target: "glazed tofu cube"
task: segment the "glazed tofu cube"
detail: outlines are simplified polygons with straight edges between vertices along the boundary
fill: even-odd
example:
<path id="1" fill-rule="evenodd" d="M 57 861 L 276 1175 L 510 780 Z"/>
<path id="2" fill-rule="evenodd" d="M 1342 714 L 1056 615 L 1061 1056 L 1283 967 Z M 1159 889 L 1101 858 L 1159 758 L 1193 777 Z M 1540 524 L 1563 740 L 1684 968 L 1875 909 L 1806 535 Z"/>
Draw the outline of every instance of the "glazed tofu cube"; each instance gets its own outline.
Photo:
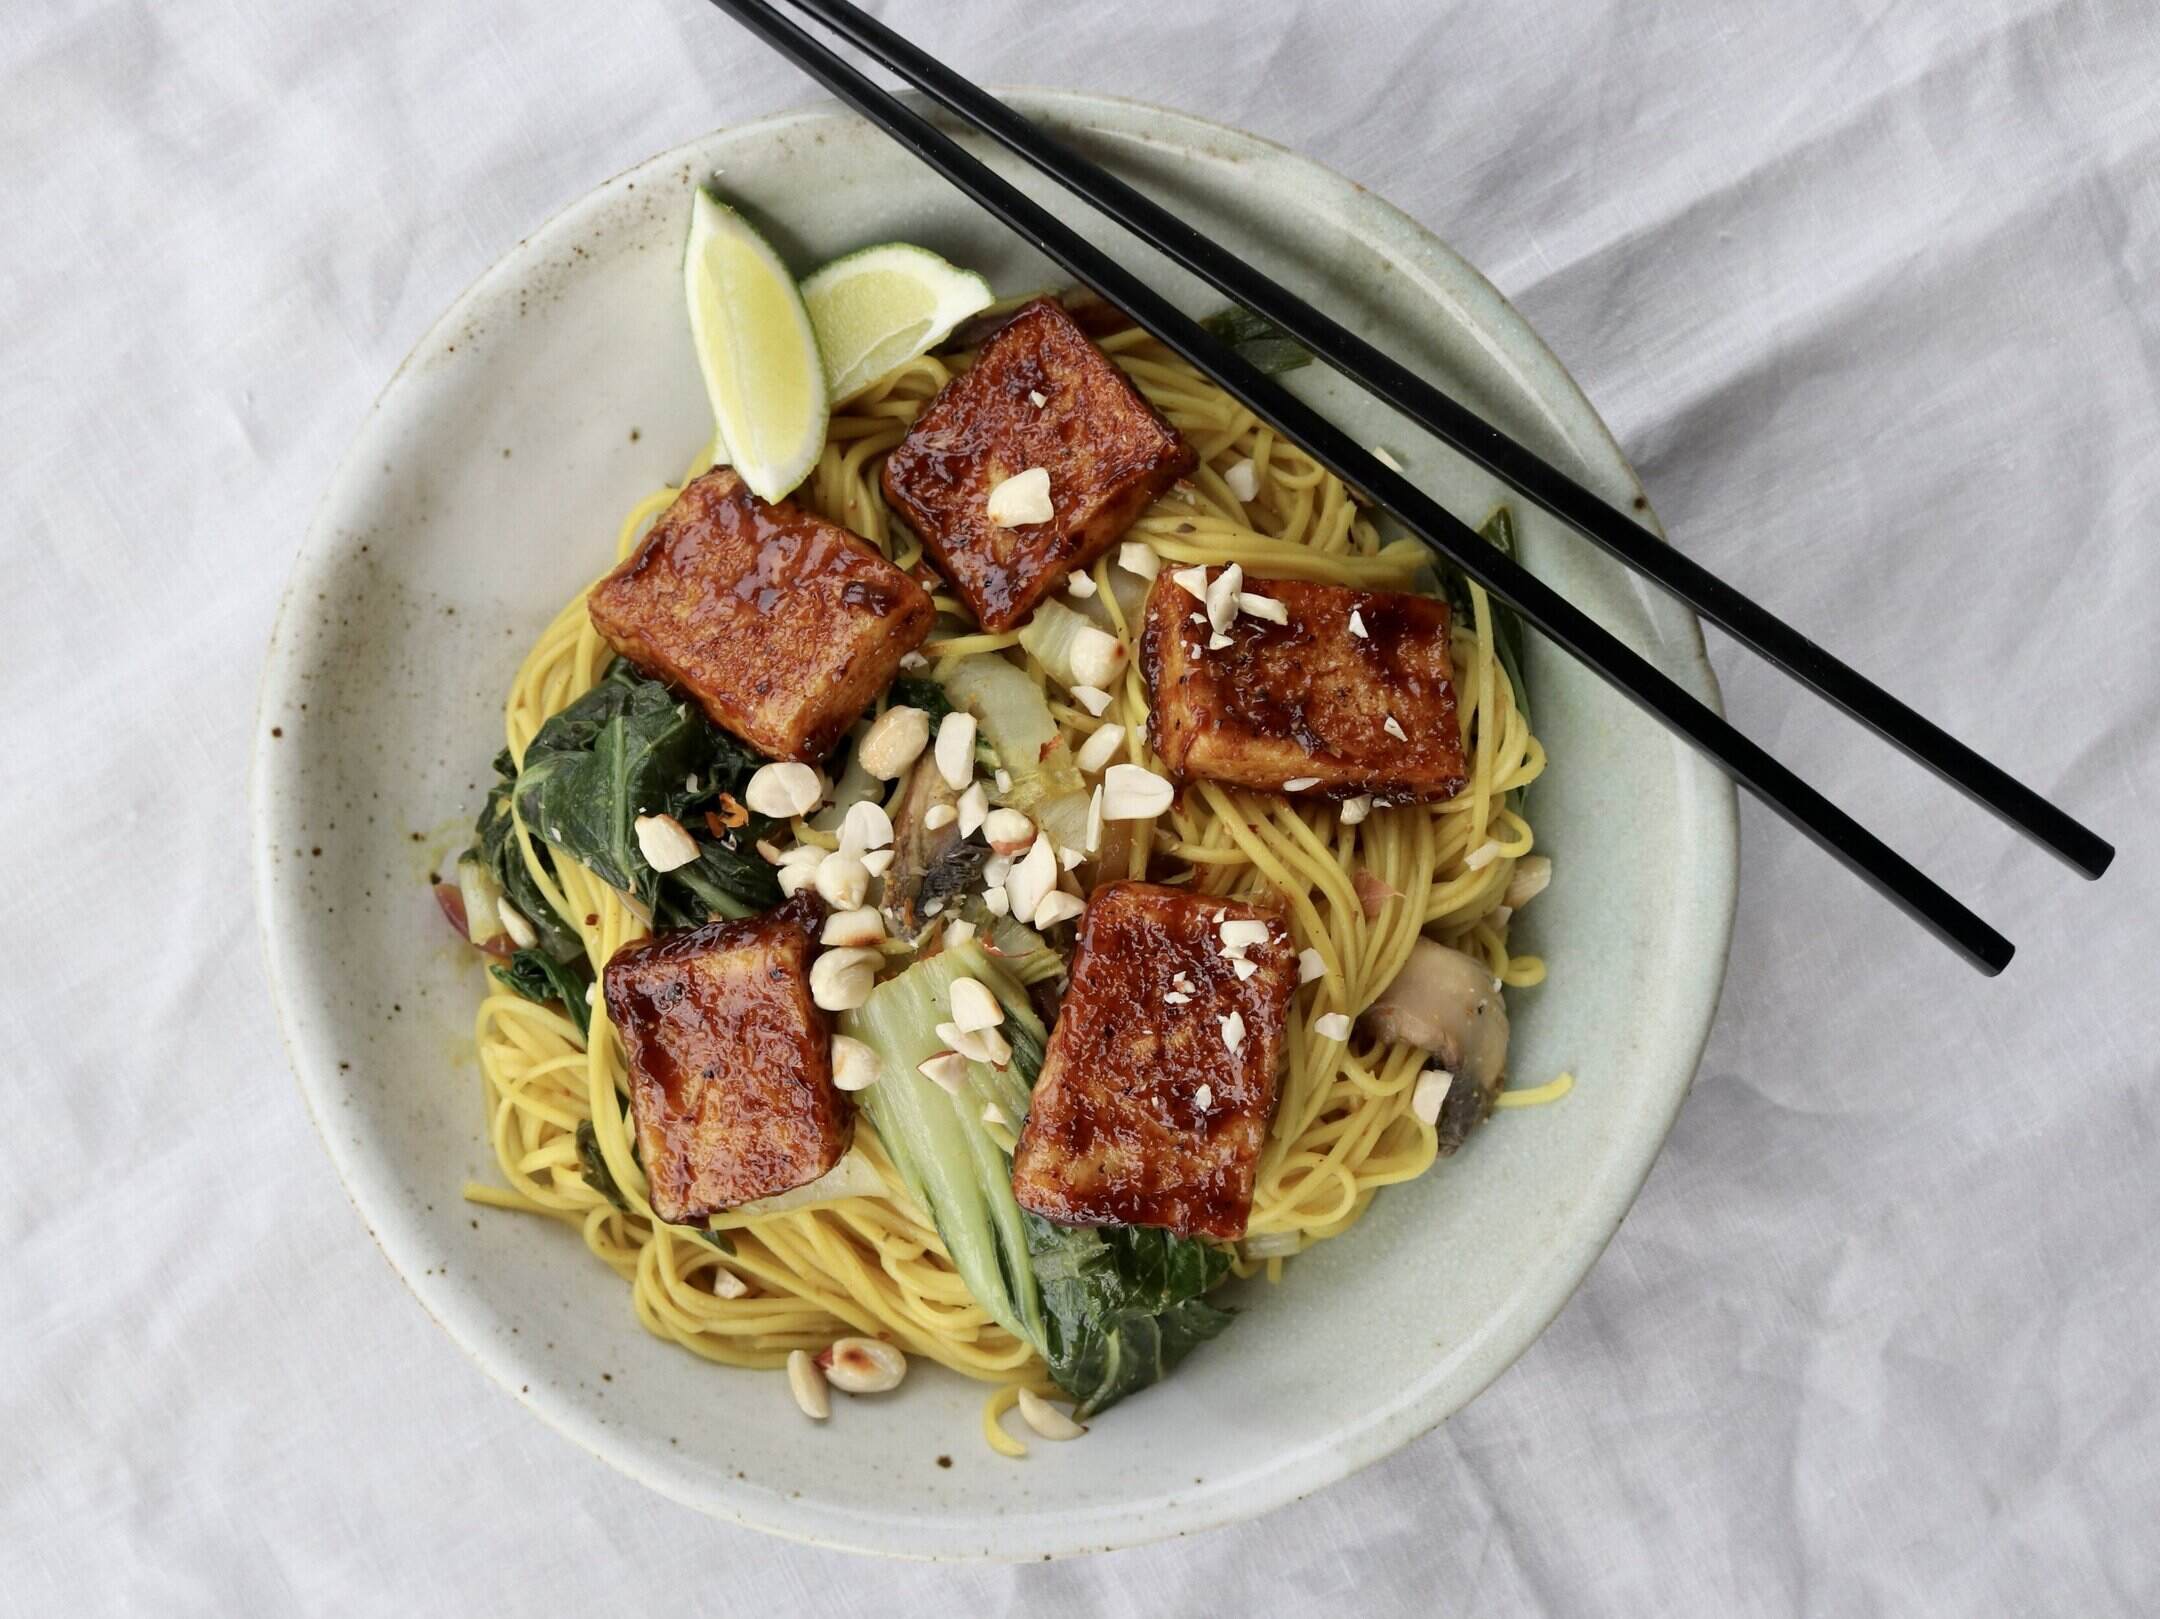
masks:
<path id="1" fill-rule="evenodd" d="M 900 659 L 927 638 L 935 612 L 922 587 L 849 532 L 787 501 L 769 504 L 752 493 L 731 468 L 715 468 L 687 485 L 630 558 L 591 590 L 587 609 L 600 634 L 628 660 L 691 693 L 715 723 L 771 758 L 817 762 L 893 679 Z"/>
<path id="2" fill-rule="evenodd" d="M 761 917 L 710 923 L 627 946 L 608 962 L 603 979 L 607 1011 L 626 1049 L 635 1132 L 655 1214 L 668 1223 L 698 1222 L 719 1211 L 810 1182 L 834 1166 L 850 1145 L 853 1104 L 830 1080 L 830 1035 L 825 1016 L 813 1003 L 807 980 L 815 906 L 793 902 Z"/>
<path id="3" fill-rule="evenodd" d="M 1445 800 L 1460 791 L 1466 779 L 1450 653 L 1449 608 L 1438 598 L 1290 581 L 1246 581 L 1245 590 L 1283 602 L 1286 624 L 1241 612 L 1217 648 L 1199 602 L 1165 572 L 1150 590 L 1140 652 L 1151 695 L 1150 741 L 1178 779 L 1204 778 L 1262 790 L 1292 790 L 1340 798 L 1366 793 L 1397 802 Z"/>
<path id="4" fill-rule="evenodd" d="M 1013 1188 L 1021 1206 L 1061 1224 L 1150 1226 L 1227 1241 L 1242 1236 L 1250 1212 L 1257 1162 L 1277 1097 L 1277 1065 L 1297 966 L 1289 930 L 1276 910 L 1145 883 L 1115 882 L 1096 891 L 1082 919 L 1070 979 L 1014 1159 Z M 1232 937 L 1237 956 L 1226 952 L 1224 922 L 1259 923 L 1266 936 L 1249 943 Z M 1236 963 L 1241 955 L 1252 969 L 1241 978 Z"/>
<path id="5" fill-rule="evenodd" d="M 882 479 L 887 497 L 921 536 L 939 571 L 953 584 L 985 631 L 1001 631 L 1022 623 L 1071 570 L 1086 566 L 1115 542 L 1156 496 L 1195 467 L 1195 455 L 1056 301 L 1044 298 L 1026 305 L 984 344 L 972 368 L 945 386 L 886 460 Z M 1038 467 L 1048 472 L 1051 519 L 1005 527 L 990 517 L 989 494 L 1007 479 Z"/>

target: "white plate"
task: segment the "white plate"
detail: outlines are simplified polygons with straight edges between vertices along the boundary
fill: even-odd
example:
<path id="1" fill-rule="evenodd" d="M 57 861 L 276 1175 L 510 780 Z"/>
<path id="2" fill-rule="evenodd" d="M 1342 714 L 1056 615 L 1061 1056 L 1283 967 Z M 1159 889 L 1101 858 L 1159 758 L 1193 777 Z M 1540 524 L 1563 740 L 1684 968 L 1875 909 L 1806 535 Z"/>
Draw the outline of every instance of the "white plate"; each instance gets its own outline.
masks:
<path id="1" fill-rule="evenodd" d="M 665 1494 L 733 1521 L 818 1542 L 910 1556 L 1033 1558 L 1184 1534 L 1255 1514 L 1340 1478 L 1435 1425 L 1490 1383 L 1552 1318 L 1611 1236 L 1663 1139 L 1693 1073 L 1723 972 L 1736 876 L 1734 795 L 1720 777 L 1562 656 L 1531 646 L 1531 703 L 1554 766 L 1532 794 L 1532 814 L 1557 876 L 1523 928 L 1552 964 L 1549 985 L 1516 997 L 1512 1073 L 1527 1082 L 1570 1068 L 1580 1083 L 1563 1105 L 1501 1115 L 1424 1182 L 1388 1190 L 1353 1234 L 1298 1260 L 1281 1286 L 1241 1289 L 1242 1319 L 1162 1386 L 1105 1415 L 1086 1440 L 1002 1461 L 978 1437 L 979 1386 L 923 1372 L 888 1400 L 845 1402 L 816 1430 L 795 1413 L 781 1378 L 712 1368 L 638 1328 L 624 1286 L 563 1227 L 463 1205 L 460 1182 L 495 1178 L 468 1041 L 481 972 L 448 938 L 424 881 L 430 860 L 474 814 L 500 742 L 499 699 L 527 644 L 563 601 L 602 567 L 627 504 L 678 472 L 709 426 L 678 287 L 689 188 L 714 167 L 801 268 L 866 243 L 905 238 L 981 269 L 1007 294 L 1064 279 L 864 123 L 821 106 L 709 137 L 607 182 L 518 245 L 461 298 L 398 371 L 326 494 L 304 546 L 267 661 L 254 774 L 256 864 L 270 969 L 297 1074 L 337 1167 L 372 1233 L 426 1308 L 505 1388 L 580 1444 Z M 1256 138 L 1158 109 L 1075 94 L 1028 92 L 1016 102 L 1360 330 L 1436 376 L 1617 503 L 1640 502 L 1630 469 L 1565 372 L 1491 286 L 1413 222 L 1351 182 Z M 1700 697 L 1717 697 L 1693 620 L 1549 521 L 1523 513 L 1526 560 Z M 1500 492 L 1315 366 L 1292 384 L 1373 443 L 1386 443 L 1452 510 L 1476 522 Z M 1222 302 L 1102 227 L 1094 233 L 1198 313 Z M 998 167 L 1038 194 L 1049 190 L 1000 157 Z"/>

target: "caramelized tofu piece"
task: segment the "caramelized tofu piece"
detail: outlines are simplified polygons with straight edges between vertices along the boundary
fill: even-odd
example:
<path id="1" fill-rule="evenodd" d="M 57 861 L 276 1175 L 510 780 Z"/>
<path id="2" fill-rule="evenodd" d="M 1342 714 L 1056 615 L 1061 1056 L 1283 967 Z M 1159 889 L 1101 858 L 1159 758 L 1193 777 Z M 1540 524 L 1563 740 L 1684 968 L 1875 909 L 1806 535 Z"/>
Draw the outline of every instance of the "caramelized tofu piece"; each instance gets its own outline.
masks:
<path id="1" fill-rule="evenodd" d="M 925 590 L 853 534 L 787 501 L 769 504 L 752 493 L 731 468 L 715 468 L 687 485 L 630 558 L 591 590 L 587 609 L 600 634 L 632 663 L 691 692 L 714 722 L 771 758 L 817 762 L 893 678 L 901 658 L 925 640 L 936 615 Z"/>
<path id="2" fill-rule="evenodd" d="M 1013 1188 L 1020 1206 L 1060 1223 L 1152 1226 L 1227 1241 L 1242 1236 L 1249 1215 L 1259 1154 L 1277 1098 L 1277 1063 L 1297 970 L 1291 935 L 1278 911 L 1139 882 L 1117 882 L 1096 891 L 1081 922 L 1070 980 L 1013 1161 Z M 1267 937 L 1243 949 L 1254 970 L 1241 980 L 1219 930 L 1230 920 L 1263 923 Z"/>
<path id="3" fill-rule="evenodd" d="M 812 1000 L 806 977 L 817 906 L 793 902 L 761 917 L 711 923 L 626 946 L 608 962 L 603 979 L 608 1011 L 626 1049 L 634 1126 L 654 1212 L 668 1223 L 694 1223 L 722 1210 L 808 1183 L 832 1168 L 851 1144 L 853 1105 L 831 1082 L 828 1022 Z"/>
<path id="4" fill-rule="evenodd" d="M 996 632 L 1021 624 L 1072 569 L 1086 566 L 1113 544 L 1159 493 L 1195 467 L 1195 455 L 1056 301 L 1046 298 L 1029 303 L 984 343 L 972 368 L 949 383 L 921 413 L 909 434 L 886 460 L 882 480 L 887 497 L 919 533 L 939 570 L 952 582 L 984 630 Z M 987 508 L 989 492 L 1006 478 L 1037 467 L 1048 470 L 1053 517 L 1046 522 L 1007 527 L 991 522 Z"/>
<path id="5" fill-rule="evenodd" d="M 1152 697 L 1150 735 L 1154 748 L 1179 780 L 1204 778 L 1262 790 L 1298 789 L 1336 798 L 1367 794 L 1398 802 L 1445 800 L 1460 791 L 1466 778 L 1449 646 L 1449 608 L 1438 598 L 1291 581 L 1247 580 L 1246 590 L 1284 602 L 1289 620 L 1281 625 L 1241 612 L 1227 632 L 1228 644 L 1215 650 L 1200 604 L 1165 572 L 1150 590 L 1140 651 Z"/>

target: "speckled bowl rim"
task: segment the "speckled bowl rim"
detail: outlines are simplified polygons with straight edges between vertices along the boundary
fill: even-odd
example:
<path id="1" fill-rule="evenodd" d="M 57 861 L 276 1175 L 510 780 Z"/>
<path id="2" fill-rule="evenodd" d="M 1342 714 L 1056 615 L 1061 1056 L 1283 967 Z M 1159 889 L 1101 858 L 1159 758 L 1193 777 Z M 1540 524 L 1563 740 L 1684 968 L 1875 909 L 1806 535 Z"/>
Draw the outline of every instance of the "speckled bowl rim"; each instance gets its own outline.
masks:
<path id="1" fill-rule="evenodd" d="M 275 809 L 263 787 L 273 759 L 264 716 L 282 707 L 296 676 L 298 604 L 309 600 L 339 538 L 329 517 L 401 383 L 420 356 L 439 350 L 486 291 L 614 192 L 679 166 L 716 138 L 766 135 L 849 113 L 823 99 L 697 137 L 625 169 L 563 207 L 475 278 L 414 346 L 376 397 L 312 515 L 273 627 L 257 702 L 256 741 L 249 764 L 250 831 L 259 928 L 279 1030 L 312 1121 L 368 1234 L 421 1306 L 494 1382 L 580 1448 L 666 1497 L 724 1520 L 816 1546 L 919 1560 L 1034 1560 L 1137 1545 L 1228 1526 L 1304 1498 L 1391 1454 L 1438 1425 L 1492 1384 L 1550 1324 L 1602 1253 L 1642 1186 L 1692 1082 L 1721 994 L 1738 892 L 1738 798 L 1728 782 L 1714 785 L 1695 806 L 1698 866 L 1712 878 L 1698 980 L 1672 1006 L 1672 1082 L 1635 1111 L 1638 1155 L 1630 1173 L 1607 1178 L 1604 1201 L 1581 1212 L 1569 1245 L 1576 1264 L 1536 1305 L 1517 1307 L 1500 1330 L 1482 1333 L 1444 1385 L 1420 1390 L 1346 1441 L 1309 1442 L 1263 1474 L 1241 1474 L 1199 1498 L 1086 1516 L 1055 1542 L 997 1546 L 926 1543 L 923 1515 L 902 1510 L 879 1520 L 801 1500 L 706 1489 L 647 1462 L 571 1395 L 544 1387 L 523 1391 L 511 1369 L 496 1362 L 485 1334 L 438 1310 L 413 1275 L 420 1258 L 387 1239 L 360 1187 L 367 1180 L 358 1158 L 325 1123 L 336 1083 L 332 1065 L 303 1050 L 273 928 Z M 1237 127 L 1130 98 L 1016 85 L 998 89 L 1000 97 L 1079 125 L 1103 119 L 1156 145 L 1236 149 L 1296 162 L 1325 186 L 1354 195 L 1373 223 L 1445 261 L 1478 328 L 1502 341 L 1541 397 L 1576 407 L 1581 426 L 1624 467 L 1640 498 L 1640 483 L 1609 429 L 1554 354 L 1490 282 L 1414 219 L 1330 167 Z M 1679 637 L 1686 656 L 1685 684 L 1721 714 L 1722 700 L 1696 617 L 1678 604 L 1655 596 L 1644 604 L 1662 637 Z M 1637 499 L 1646 520 L 1657 527 L 1646 500 Z"/>

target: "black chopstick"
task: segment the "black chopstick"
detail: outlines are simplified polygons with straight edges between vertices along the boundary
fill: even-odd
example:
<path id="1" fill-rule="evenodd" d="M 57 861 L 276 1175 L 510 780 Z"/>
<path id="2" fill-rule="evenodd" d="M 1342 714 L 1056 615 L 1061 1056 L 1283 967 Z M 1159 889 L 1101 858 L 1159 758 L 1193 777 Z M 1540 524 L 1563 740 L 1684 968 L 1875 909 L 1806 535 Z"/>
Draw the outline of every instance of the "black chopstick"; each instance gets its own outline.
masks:
<path id="1" fill-rule="evenodd" d="M 1683 553 L 1659 540 L 1620 511 L 1450 396 L 1319 311 L 1199 230 L 1047 133 L 846 0 L 787 0 L 891 69 L 940 104 L 1244 307 L 1266 318 L 1339 371 L 1397 409 L 1633 569 L 1674 594 L 1770 663 L 1802 682 L 2089 878 L 2101 876 L 2114 856 L 2114 847 L 2031 787 L 1958 740 Z"/>
<path id="2" fill-rule="evenodd" d="M 1072 274 L 1238 398 L 1260 418 L 1339 477 L 1368 493 L 1425 543 L 1716 764 L 1738 783 L 1982 971 L 1999 973 L 2014 953 L 2006 938 L 1800 778 L 1556 592 L 1491 546 L 1337 427 L 1268 378 L 1140 280 L 1004 181 L 933 125 L 760 0 L 712 1 Z"/>

